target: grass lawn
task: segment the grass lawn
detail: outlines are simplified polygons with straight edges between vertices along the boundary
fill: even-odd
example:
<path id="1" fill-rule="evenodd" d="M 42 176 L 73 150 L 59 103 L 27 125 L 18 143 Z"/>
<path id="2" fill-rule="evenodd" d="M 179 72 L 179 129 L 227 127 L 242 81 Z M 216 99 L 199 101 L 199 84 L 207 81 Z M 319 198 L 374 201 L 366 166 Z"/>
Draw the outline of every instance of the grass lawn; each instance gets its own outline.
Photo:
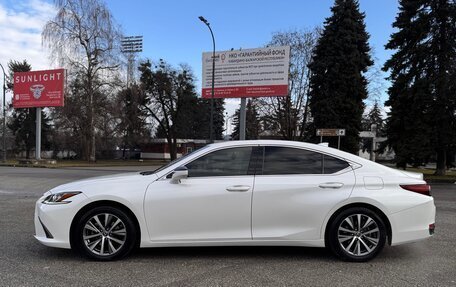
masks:
<path id="1" fill-rule="evenodd" d="M 434 175 L 435 171 L 435 169 L 421 168 L 407 168 L 406 171 L 416 172 L 419 173 L 423 173 L 424 177 L 425 180 L 431 182 L 436 182 L 455 183 L 456 181 L 456 171 L 454 170 L 447 170 L 446 175 L 442 176 L 440 176 Z"/>

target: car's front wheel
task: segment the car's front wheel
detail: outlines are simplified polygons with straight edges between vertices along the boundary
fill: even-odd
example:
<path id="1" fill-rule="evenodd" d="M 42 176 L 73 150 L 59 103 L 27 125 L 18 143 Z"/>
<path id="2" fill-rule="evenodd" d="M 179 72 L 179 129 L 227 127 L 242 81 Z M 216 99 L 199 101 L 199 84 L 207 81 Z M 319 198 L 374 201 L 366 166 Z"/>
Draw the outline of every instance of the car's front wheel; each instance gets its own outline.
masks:
<path id="1" fill-rule="evenodd" d="M 106 206 L 97 207 L 89 211 L 82 215 L 76 227 L 75 238 L 75 242 L 79 251 L 84 255 L 90 258 L 98 260 L 112 260 L 119 259 L 129 254 L 134 248 L 136 240 L 136 232 L 134 223 L 130 217 L 122 210 L 114 207 Z"/>
<path id="2" fill-rule="evenodd" d="M 386 230 L 385 225 L 381 218 L 373 211 L 369 209 L 361 207 L 353 207 L 345 210 L 338 214 L 330 224 L 327 242 L 330 248 L 335 255 L 345 260 L 357 262 L 367 261 L 375 257 L 384 247 L 386 240 Z"/>

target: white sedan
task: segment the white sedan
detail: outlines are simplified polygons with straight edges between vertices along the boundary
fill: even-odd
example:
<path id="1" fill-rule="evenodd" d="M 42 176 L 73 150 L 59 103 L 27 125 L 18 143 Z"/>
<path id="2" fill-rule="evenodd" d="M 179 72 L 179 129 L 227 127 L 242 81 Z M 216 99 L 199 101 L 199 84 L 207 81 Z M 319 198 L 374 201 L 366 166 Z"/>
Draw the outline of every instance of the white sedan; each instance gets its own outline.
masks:
<path id="1" fill-rule="evenodd" d="M 421 174 L 395 170 L 338 150 L 319 145 L 298 142 L 258 140 L 254 141 L 233 141 L 208 145 L 155 171 L 95 178 L 64 184 L 45 193 L 36 203 L 35 218 L 36 240 L 47 246 L 74 249 L 91 258 L 99 260 L 113 260 L 126 256 L 136 247 L 193 246 L 298 246 L 329 247 L 336 256 L 348 261 L 364 261 L 374 258 L 386 244 L 396 245 L 428 238 L 433 234 L 436 208 L 429 187 Z"/>

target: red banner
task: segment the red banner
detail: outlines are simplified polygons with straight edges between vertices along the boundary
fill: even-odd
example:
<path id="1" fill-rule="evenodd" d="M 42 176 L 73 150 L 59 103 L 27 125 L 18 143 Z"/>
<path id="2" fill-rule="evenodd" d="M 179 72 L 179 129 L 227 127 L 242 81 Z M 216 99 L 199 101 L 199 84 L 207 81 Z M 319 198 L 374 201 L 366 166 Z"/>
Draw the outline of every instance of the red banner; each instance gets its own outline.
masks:
<path id="1" fill-rule="evenodd" d="M 55 70 L 50 70 L 27 72 L 15 72 L 13 77 L 14 85 L 13 108 L 49 107 L 64 106 L 64 83 L 65 69 L 57 69 Z"/>
<path id="2" fill-rule="evenodd" d="M 288 95 L 288 85 L 269 85 L 265 86 L 252 86 L 236 87 L 232 87 L 214 88 L 214 98 L 231 98 L 254 97 L 263 97 L 284 96 Z M 202 98 L 211 98 L 212 94 L 212 88 L 202 88 Z"/>

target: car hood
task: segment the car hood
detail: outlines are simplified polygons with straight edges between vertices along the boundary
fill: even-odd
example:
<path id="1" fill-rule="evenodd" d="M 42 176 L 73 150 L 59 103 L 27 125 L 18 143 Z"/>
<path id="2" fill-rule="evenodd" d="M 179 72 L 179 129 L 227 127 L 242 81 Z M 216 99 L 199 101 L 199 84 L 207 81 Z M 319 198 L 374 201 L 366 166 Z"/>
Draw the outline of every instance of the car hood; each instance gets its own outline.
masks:
<path id="1" fill-rule="evenodd" d="M 146 175 L 142 175 L 138 172 L 130 172 L 128 173 L 115 174 L 111 175 L 94 177 L 75 181 L 61 185 L 60 185 L 48 191 L 51 193 L 54 193 L 66 191 L 78 191 L 87 190 L 87 187 L 105 185 L 103 184 L 123 183 L 127 182 L 136 183 L 142 181 L 149 182 L 155 181 L 158 177 L 154 174 Z"/>

